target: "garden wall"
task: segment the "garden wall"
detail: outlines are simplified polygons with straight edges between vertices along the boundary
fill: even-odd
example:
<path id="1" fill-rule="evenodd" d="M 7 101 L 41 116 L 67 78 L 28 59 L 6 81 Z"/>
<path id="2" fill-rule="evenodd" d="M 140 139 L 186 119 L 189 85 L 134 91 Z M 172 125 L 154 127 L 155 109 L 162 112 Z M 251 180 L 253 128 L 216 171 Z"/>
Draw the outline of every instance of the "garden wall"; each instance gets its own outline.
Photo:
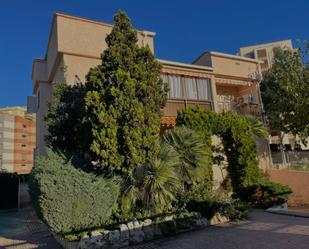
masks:
<path id="1" fill-rule="evenodd" d="M 272 181 L 280 183 L 289 185 L 292 188 L 293 192 L 289 198 L 288 203 L 291 206 L 309 206 L 309 172 L 298 171 L 282 170 L 272 169 L 270 169 L 267 171 Z"/>

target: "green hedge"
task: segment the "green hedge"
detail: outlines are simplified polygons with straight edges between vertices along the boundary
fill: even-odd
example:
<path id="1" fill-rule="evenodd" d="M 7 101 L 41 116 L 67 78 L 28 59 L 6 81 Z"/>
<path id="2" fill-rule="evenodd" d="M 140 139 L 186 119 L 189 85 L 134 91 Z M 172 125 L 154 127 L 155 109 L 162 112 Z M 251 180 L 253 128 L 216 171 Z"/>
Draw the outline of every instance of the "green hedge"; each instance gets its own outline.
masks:
<path id="1" fill-rule="evenodd" d="M 289 186 L 278 183 L 276 183 L 272 182 L 267 179 L 263 179 L 260 183 L 252 185 L 244 189 L 243 189 L 241 198 L 246 201 L 250 203 L 253 207 L 267 208 L 271 207 L 275 205 L 279 205 L 284 203 L 287 202 L 289 196 L 292 192 L 292 190 Z"/>
<path id="2" fill-rule="evenodd" d="M 228 166 L 228 172 L 230 177 L 231 177 L 233 189 L 236 194 L 240 194 L 239 191 L 245 187 L 259 182 L 262 173 L 258 167 L 258 163 L 256 155 L 256 145 L 253 139 L 253 134 L 249 124 L 245 118 L 234 113 L 230 112 L 220 114 L 202 109 L 198 107 L 183 109 L 178 113 L 176 124 L 179 125 L 183 125 L 192 129 L 199 133 L 207 145 L 211 145 L 211 135 L 215 134 L 223 139 L 222 140 L 229 165 Z"/>
<path id="3" fill-rule="evenodd" d="M 77 169 L 69 162 L 59 154 L 49 151 L 47 156 L 37 158 L 29 180 L 30 194 L 37 212 L 42 219 L 54 232 L 62 234 L 83 230 L 104 225 L 107 222 L 116 206 L 117 199 L 119 194 L 119 186 L 115 179 L 106 179 L 89 174 Z"/>
<path id="4" fill-rule="evenodd" d="M 252 127 L 246 118 L 231 112 L 221 113 L 221 114 L 213 112 L 197 107 L 183 109 L 178 112 L 176 123 L 179 126 L 185 126 L 194 130 L 201 136 L 210 149 L 211 142 L 211 135 L 221 136 L 228 162 L 228 176 L 231 180 L 234 196 L 243 200 L 248 201 L 256 205 L 265 206 L 285 202 L 291 192 L 289 186 L 275 184 L 269 181 L 262 171 L 258 168 L 257 149 L 253 137 Z M 266 194 L 260 196 L 261 192 Z"/>

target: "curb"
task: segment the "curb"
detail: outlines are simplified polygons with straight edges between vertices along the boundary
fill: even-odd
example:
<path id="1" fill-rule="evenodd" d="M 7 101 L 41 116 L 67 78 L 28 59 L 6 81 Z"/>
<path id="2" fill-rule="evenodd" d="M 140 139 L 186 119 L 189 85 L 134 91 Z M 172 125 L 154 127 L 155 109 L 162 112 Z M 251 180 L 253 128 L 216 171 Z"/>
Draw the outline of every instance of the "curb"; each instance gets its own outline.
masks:
<path id="1" fill-rule="evenodd" d="M 285 210 L 274 208 L 270 208 L 264 211 L 267 211 L 265 212 L 276 214 L 289 216 L 305 218 L 309 218 L 309 213 L 300 212 L 294 211 Z"/>

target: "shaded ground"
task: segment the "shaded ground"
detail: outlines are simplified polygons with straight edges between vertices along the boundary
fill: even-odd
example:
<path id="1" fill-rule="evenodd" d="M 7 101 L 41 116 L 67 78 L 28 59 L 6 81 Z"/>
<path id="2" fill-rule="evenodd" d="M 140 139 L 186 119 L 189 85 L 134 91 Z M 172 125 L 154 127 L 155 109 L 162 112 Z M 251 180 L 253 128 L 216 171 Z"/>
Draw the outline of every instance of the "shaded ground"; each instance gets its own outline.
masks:
<path id="1" fill-rule="evenodd" d="M 230 224 L 208 227 L 203 230 L 182 234 L 141 245 L 126 248 L 128 249 L 197 249 L 259 249 L 309 249 L 309 218 L 304 218 L 289 216 L 272 214 L 259 210 L 254 210 L 250 215 L 250 220 L 236 224 Z M 29 199 L 26 194 L 23 198 L 22 208 L 19 210 L 0 212 L 0 248 L 28 249 L 33 248 L 58 249 L 62 248 L 56 242 L 47 228 L 37 217 L 34 211 L 29 204 Z M 26 187 L 23 192 L 26 193 Z"/>
<path id="2" fill-rule="evenodd" d="M 59 249 L 61 248 L 56 242 L 47 228 L 38 218 L 30 205 L 30 201 L 27 190 L 27 185 L 23 184 L 20 188 L 21 204 L 21 208 L 18 210 L 9 210 L 0 212 L 0 248 L 15 249 L 30 249 L 34 248 L 55 249 Z"/>

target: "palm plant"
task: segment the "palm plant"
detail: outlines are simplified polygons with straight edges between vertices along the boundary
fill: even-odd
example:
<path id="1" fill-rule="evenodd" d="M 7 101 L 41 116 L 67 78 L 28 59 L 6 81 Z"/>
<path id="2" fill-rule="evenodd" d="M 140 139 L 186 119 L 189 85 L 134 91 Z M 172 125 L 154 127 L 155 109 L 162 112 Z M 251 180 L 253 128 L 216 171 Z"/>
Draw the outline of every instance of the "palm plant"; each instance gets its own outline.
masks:
<path id="1" fill-rule="evenodd" d="M 171 203 L 175 200 L 175 196 L 179 191 L 180 187 L 180 183 L 176 169 L 176 168 L 179 163 L 178 157 L 168 145 L 162 145 L 161 152 L 158 158 L 146 165 L 143 175 L 142 186 L 142 190 L 143 202 L 146 207 L 151 210 L 157 212 L 165 210 L 171 208 Z"/>
<path id="2" fill-rule="evenodd" d="M 195 132 L 185 127 L 176 127 L 172 130 L 166 131 L 162 139 L 164 143 L 170 146 L 176 151 L 179 156 L 179 163 L 177 169 L 180 178 L 183 184 L 192 184 L 192 183 L 205 180 L 207 176 L 211 175 L 211 155 L 208 155 L 206 146 Z"/>
<path id="3" fill-rule="evenodd" d="M 250 126 L 253 133 L 255 135 L 258 137 L 263 138 L 267 138 L 268 134 L 268 132 L 266 128 L 262 122 L 256 117 L 250 115 L 246 115 L 245 117 Z"/>

